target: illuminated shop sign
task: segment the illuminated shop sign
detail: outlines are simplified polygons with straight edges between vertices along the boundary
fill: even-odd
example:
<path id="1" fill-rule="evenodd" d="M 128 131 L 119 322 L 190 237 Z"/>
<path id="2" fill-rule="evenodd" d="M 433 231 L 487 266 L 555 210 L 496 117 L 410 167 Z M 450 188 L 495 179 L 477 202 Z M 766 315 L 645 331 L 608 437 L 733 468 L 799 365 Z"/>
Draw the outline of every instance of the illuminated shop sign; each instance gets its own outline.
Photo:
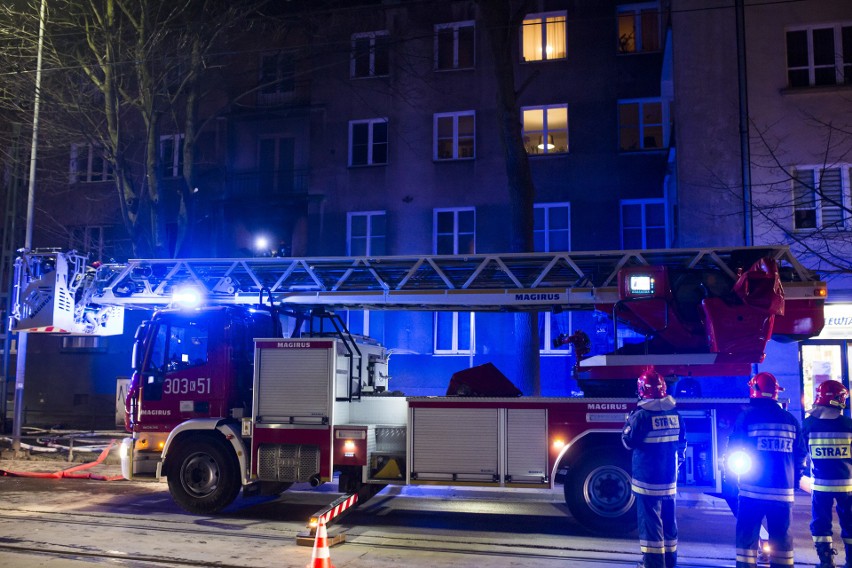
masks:
<path id="1" fill-rule="evenodd" d="M 847 339 L 852 338 L 852 304 L 826 304 L 824 309 L 825 317 L 825 326 L 817 339 Z"/>

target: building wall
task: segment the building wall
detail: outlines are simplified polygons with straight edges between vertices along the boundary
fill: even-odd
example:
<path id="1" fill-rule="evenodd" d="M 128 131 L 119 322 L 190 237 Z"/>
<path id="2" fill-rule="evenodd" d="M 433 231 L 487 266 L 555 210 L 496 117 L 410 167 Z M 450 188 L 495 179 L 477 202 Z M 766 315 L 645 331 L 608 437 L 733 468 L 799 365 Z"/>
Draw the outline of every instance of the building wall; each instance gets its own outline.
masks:
<path id="1" fill-rule="evenodd" d="M 675 95 L 674 118 L 678 176 L 677 185 L 678 212 L 676 217 L 677 235 L 675 246 L 687 247 L 714 246 L 736 246 L 745 244 L 744 235 L 742 189 L 738 128 L 738 94 L 735 14 L 732 3 L 724 0 L 675 0 L 672 4 L 673 66 Z"/>

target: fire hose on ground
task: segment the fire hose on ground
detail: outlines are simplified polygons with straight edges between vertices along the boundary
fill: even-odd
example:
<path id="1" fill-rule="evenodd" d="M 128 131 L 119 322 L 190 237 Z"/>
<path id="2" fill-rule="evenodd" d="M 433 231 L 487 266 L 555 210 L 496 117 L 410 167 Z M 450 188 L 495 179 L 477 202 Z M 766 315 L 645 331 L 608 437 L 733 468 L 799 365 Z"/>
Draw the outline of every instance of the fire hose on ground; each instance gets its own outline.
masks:
<path id="1" fill-rule="evenodd" d="M 89 472 L 77 473 L 101 464 L 115 445 L 115 441 L 111 441 L 103 450 L 99 456 L 95 461 L 78 465 L 62 470 L 55 472 L 17 472 L 0 469 L 0 476 L 7 476 L 37 478 L 62 478 L 85 479 L 104 481 L 113 481 L 125 479 L 121 475 L 113 476 L 107 476 L 96 474 Z"/>

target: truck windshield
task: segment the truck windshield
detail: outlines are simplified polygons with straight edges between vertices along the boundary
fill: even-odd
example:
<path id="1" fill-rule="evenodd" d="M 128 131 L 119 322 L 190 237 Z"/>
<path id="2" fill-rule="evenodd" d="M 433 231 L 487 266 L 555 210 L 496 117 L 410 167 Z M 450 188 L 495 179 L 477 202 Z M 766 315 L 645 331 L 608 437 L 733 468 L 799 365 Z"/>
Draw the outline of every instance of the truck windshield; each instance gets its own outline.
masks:
<path id="1" fill-rule="evenodd" d="M 206 326 L 191 321 L 183 325 L 165 324 L 158 325 L 153 341 L 151 355 L 147 362 L 145 371 L 163 374 L 187 368 L 206 364 L 208 359 L 208 331 Z"/>

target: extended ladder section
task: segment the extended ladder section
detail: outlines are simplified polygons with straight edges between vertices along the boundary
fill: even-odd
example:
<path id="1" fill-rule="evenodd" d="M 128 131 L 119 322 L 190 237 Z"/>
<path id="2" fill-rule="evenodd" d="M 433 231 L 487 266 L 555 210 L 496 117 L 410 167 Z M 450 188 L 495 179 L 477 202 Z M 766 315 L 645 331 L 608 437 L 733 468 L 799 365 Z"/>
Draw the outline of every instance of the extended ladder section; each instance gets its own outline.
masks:
<path id="1" fill-rule="evenodd" d="M 12 316 L 16 331 L 51 331 L 105 335 L 122 332 L 108 321 L 119 316 L 113 308 L 126 306 L 153 307 L 169 305 L 176 293 L 190 288 L 206 297 L 208 303 L 233 304 L 255 304 L 266 301 L 312 308 L 489 311 L 531 311 L 555 309 L 593 309 L 595 305 L 618 302 L 618 273 L 622 268 L 634 266 L 664 266 L 674 269 L 701 269 L 721 271 L 731 278 L 760 258 L 771 257 L 779 262 L 787 299 L 815 299 L 826 287 L 797 261 L 787 246 L 495 254 L 349 257 L 193 259 L 135 259 L 123 264 L 105 264 L 96 268 L 85 265 L 85 256 L 72 252 L 34 251 L 23 254 L 17 261 Z"/>

